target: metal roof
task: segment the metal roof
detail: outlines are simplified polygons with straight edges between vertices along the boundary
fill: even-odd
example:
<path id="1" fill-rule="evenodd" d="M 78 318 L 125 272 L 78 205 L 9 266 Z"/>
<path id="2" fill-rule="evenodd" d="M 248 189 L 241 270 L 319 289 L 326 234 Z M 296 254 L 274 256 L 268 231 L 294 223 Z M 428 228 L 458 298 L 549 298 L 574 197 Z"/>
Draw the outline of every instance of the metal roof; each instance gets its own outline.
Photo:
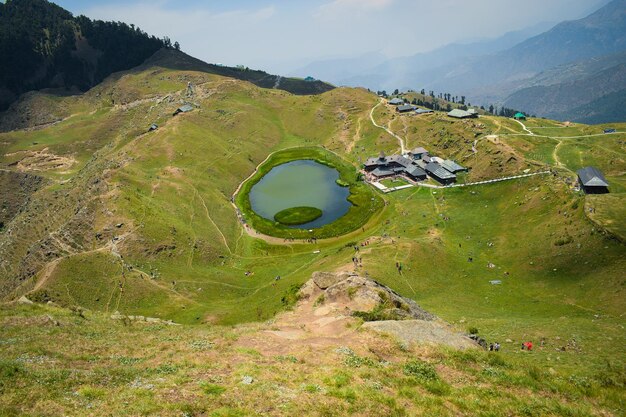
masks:
<path id="1" fill-rule="evenodd" d="M 418 114 L 422 114 L 433 113 L 433 111 L 428 109 L 424 109 L 418 108 L 414 111 Z"/>
<path id="2" fill-rule="evenodd" d="M 578 176 L 582 184 L 587 187 L 589 186 L 594 187 L 608 187 L 608 183 L 606 179 L 603 175 L 597 168 L 593 167 L 585 167 L 577 171 Z"/>
<path id="3" fill-rule="evenodd" d="M 410 111 L 415 109 L 415 106 L 408 104 L 404 105 L 401 105 L 397 107 L 397 111 L 401 112 Z"/>
<path id="4" fill-rule="evenodd" d="M 454 109 L 448 113 L 448 116 L 458 118 L 462 118 L 471 117 L 473 114 L 463 110 L 458 109 Z"/>
<path id="5" fill-rule="evenodd" d="M 444 160 L 441 164 L 445 169 L 453 173 L 464 171 L 467 169 L 455 162 L 456 161 L 450 160 Z"/>
<path id="6" fill-rule="evenodd" d="M 369 158 L 365 161 L 364 165 L 367 166 L 376 166 L 386 163 L 378 158 Z"/>
<path id="7" fill-rule="evenodd" d="M 405 167 L 412 165 L 412 161 L 409 159 L 401 155 L 393 155 L 387 158 L 388 163 L 389 162 L 395 162 Z"/>
<path id="8" fill-rule="evenodd" d="M 425 148 L 421 147 L 418 147 L 414 149 L 410 152 L 414 155 L 425 154 L 429 153 L 428 152 Z"/>
<path id="9" fill-rule="evenodd" d="M 389 99 L 389 104 L 395 105 L 404 104 L 404 101 L 402 99 L 398 98 L 394 98 L 390 100 Z"/>
<path id="10" fill-rule="evenodd" d="M 421 168 L 415 165 L 411 165 L 413 166 L 406 168 L 406 172 L 410 175 L 411 175 L 415 177 L 424 177 L 426 176 L 426 172 Z"/>
<path id="11" fill-rule="evenodd" d="M 394 175 L 394 171 L 385 169 L 377 168 L 376 169 L 372 171 L 372 175 L 379 177 L 384 176 Z"/>
<path id="12" fill-rule="evenodd" d="M 177 109 L 180 110 L 182 112 L 188 112 L 193 110 L 194 108 L 194 107 L 188 104 L 186 104 L 181 106 Z"/>
<path id="13" fill-rule="evenodd" d="M 457 178 L 455 177 L 457 176 L 443 168 L 440 164 L 434 162 L 430 162 L 425 168 L 426 171 L 430 173 L 434 176 L 441 179 L 452 179 Z"/>

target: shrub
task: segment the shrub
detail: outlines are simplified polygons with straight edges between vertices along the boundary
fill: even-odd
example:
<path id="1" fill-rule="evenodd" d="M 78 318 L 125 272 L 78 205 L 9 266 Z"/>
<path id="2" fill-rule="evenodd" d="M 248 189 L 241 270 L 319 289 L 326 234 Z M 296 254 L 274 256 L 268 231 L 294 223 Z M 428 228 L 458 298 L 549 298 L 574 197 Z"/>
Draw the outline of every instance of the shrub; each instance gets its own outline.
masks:
<path id="1" fill-rule="evenodd" d="M 468 328 L 468 333 L 472 335 L 477 335 L 479 331 L 476 327 L 473 326 Z"/>
<path id="2" fill-rule="evenodd" d="M 438 380 L 438 376 L 434 367 L 430 364 L 421 360 L 415 360 L 407 362 L 404 366 L 403 369 L 405 375 L 412 376 L 422 380 L 431 381 Z"/>
<path id="3" fill-rule="evenodd" d="M 302 285 L 300 284 L 292 284 L 287 291 L 281 298 L 281 303 L 286 307 L 290 307 L 296 304 L 300 300 L 300 296 L 299 292 Z"/>

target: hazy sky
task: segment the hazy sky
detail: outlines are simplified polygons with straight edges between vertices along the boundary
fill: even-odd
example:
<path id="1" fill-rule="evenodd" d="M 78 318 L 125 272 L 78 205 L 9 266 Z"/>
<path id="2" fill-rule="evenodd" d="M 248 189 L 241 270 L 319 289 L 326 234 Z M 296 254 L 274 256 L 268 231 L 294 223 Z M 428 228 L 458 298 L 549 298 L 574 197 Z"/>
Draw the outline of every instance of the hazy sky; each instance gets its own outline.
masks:
<path id="1" fill-rule="evenodd" d="M 350 57 L 369 52 L 380 52 L 390 57 L 409 55 L 430 50 L 448 43 L 494 37 L 543 22 L 555 22 L 580 18 L 609 0 L 526 0 L 522 2 L 510 0 L 257 0 L 92 0 L 53 0 L 75 14 L 84 14 L 92 18 L 121 21 L 135 24 L 147 32 L 161 37 L 166 35 L 179 42 L 185 52 L 209 62 L 218 62 L 230 65 L 241 64 L 283 74 L 319 58 Z"/>

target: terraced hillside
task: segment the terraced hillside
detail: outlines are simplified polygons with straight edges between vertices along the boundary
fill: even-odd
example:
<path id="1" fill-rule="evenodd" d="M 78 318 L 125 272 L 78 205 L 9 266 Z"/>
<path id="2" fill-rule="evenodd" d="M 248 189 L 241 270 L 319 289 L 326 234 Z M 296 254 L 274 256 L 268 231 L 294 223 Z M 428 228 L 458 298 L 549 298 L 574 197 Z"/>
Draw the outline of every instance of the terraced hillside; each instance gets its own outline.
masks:
<path id="1" fill-rule="evenodd" d="M 284 148 L 322 146 L 355 166 L 381 151 L 398 152 L 398 139 L 371 124 L 370 112 L 379 98 L 363 89 L 338 88 L 318 95 L 297 96 L 281 90 L 259 87 L 244 81 L 186 68 L 176 70 L 158 60 L 126 73 L 118 73 L 80 97 L 44 97 L 40 92 L 22 101 L 45 103 L 45 113 L 57 115 L 56 123 L 0 133 L 0 167 L 13 172 L 35 173 L 50 183 L 34 191 L 0 231 L 0 295 L 8 301 L 24 295 L 34 301 L 90 310 L 87 323 L 54 307 L 4 307 L 3 323 L 26 321 L 33 327 L 27 357 L 53 357 L 66 371 L 42 370 L 34 361 L 20 361 L 16 348 L 2 351 L 2 379 L 17 375 L 25 385 L 32 379 L 53 381 L 33 392 L 31 405 L 20 404 L 20 388 L 3 388 L 12 406 L 6 410 L 42 414 L 43 404 L 54 404 L 59 413 L 86 414 L 110 397 L 142 406 L 126 414 L 179 415 L 185 405 L 191 415 L 262 415 L 269 407 L 265 401 L 236 405 L 219 396 L 223 389 L 214 386 L 260 370 L 273 357 L 244 346 L 233 353 L 233 366 L 214 357 L 218 364 L 212 368 L 196 358 L 187 362 L 163 359 L 156 351 L 172 358 L 182 351 L 191 358 L 196 336 L 221 344 L 240 337 L 247 328 L 215 326 L 268 320 L 295 302 L 297 289 L 314 271 L 357 270 L 415 300 L 426 309 L 464 331 L 474 326 L 483 337 L 503 343 L 503 365 L 490 363 L 501 359 L 419 349 L 412 352 L 430 361 L 453 361 L 443 380 L 453 387 L 433 387 L 426 398 L 419 380 L 411 389 L 384 382 L 400 376 L 364 362 L 358 377 L 338 376 L 337 385 L 322 375 L 305 389 L 308 407 L 319 415 L 367 414 L 381 403 L 387 415 L 402 415 L 402 409 L 431 410 L 433 413 L 477 413 L 476 399 L 486 399 L 485 413 L 495 413 L 503 404 L 496 401 L 497 383 L 478 391 L 450 383 L 454 379 L 483 381 L 473 373 L 456 373 L 456 367 L 484 372 L 501 381 L 525 368 L 531 368 L 507 394 L 512 415 L 611 415 L 624 411 L 624 270 L 625 133 L 602 135 L 602 126 L 566 126 L 542 119 L 520 124 L 497 116 L 473 120 L 449 120 L 442 112 L 424 116 L 398 116 L 381 104 L 371 115 L 402 138 L 407 147 L 423 146 L 472 168 L 467 180 L 493 178 L 526 170 L 554 169 L 554 175 L 459 189 L 414 188 L 378 197 L 385 201 L 363 228 L 342 236 L 318 241 L 287 241 L 258 234 L 242 226 L 230 199 L 237 188 L 273 152 Z M 573 171 L 594 163 L 608 175 L 612 194 L 586 197 L 572 189 Z M 116 311 L 176 321 L 185 325 L 178 330 L 109 324 L 108 316 Z M 69 352 L 65 357 L 56 342 L 45 348 L 42 343 L 54 333 L 79 340 L 90 353 L 80 358 Z M 136 363 L 146 360 L 156 370 L 139 375 L 154 386 L 155 378 L 165 385 L 124 395 L 124 387 L 135 382 Z M 85 374 L 61 384 L 54 373 L 67 371 L 79 363 L 98 363 Z M 63 317 L 63 326 L 44 328 L 35 318 L 47 314 Z M 1 342 L 20 347 L 26 335 L 16 328 Z M 538 348 L 531 355 L 518 355 L 519 342 L 532 339 Z M 323 375 L 343 375 L 341 363 L 324 363 Z M 277 415 L 303 411 L 289 399 L 285 409 L 271 408 Z M 270 378 L 281 392 L 297 391 L 297 385 Z M 146 342 L 146 351 L 125 344 L 158 331 Z M 170 391 L 179 385 L 207 382 L 177 396 Z M 192 112 L 171 116 L 182 103 L 191 103 Z M 395 364 L 409 360 L 401 350 L 388 359 Z M 310 361 L 315 351 L 299 351 L 296 360 Z M 119 346 L 119 350 L 100 346 L 102 336 Z M 368 392 L 365 386 L 372 377 L 383 385 Z M 111 368 L 108 358 L 130 358 Z M 78 392 L 76 401 L 61 400 L 66 393 Z M 194 409 L 203 400 L 216 406 Z M 281 354 L 289 361 L 289 341 Z M 610 125 L 626 132 L 626 124 Z"/>

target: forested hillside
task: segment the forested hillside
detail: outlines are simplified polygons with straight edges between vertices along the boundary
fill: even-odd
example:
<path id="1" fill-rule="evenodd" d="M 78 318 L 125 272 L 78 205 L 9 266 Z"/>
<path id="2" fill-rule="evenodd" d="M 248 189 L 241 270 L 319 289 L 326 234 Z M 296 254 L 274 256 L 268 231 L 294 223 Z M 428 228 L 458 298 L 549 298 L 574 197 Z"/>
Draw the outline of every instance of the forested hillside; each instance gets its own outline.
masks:
<path id="1" fill-rule="evenodd" d="M 90 19 L 84 16 L 75 17 L 70 13 L 62 8 L 45 0 L 9 0 L 4 4 L 0 3 L 0 93 L 0 109 L 4 109 L 22 93 L 32 90 L 44 88 L 57 88 L 85 90 L 95 85 L 114 72 L 131 68 L 138 65 L 162 47 L 170 46 L 169 38 L 162 40 L 148 35 L 138 27 L 119 22 L 107 22 Z"/>

